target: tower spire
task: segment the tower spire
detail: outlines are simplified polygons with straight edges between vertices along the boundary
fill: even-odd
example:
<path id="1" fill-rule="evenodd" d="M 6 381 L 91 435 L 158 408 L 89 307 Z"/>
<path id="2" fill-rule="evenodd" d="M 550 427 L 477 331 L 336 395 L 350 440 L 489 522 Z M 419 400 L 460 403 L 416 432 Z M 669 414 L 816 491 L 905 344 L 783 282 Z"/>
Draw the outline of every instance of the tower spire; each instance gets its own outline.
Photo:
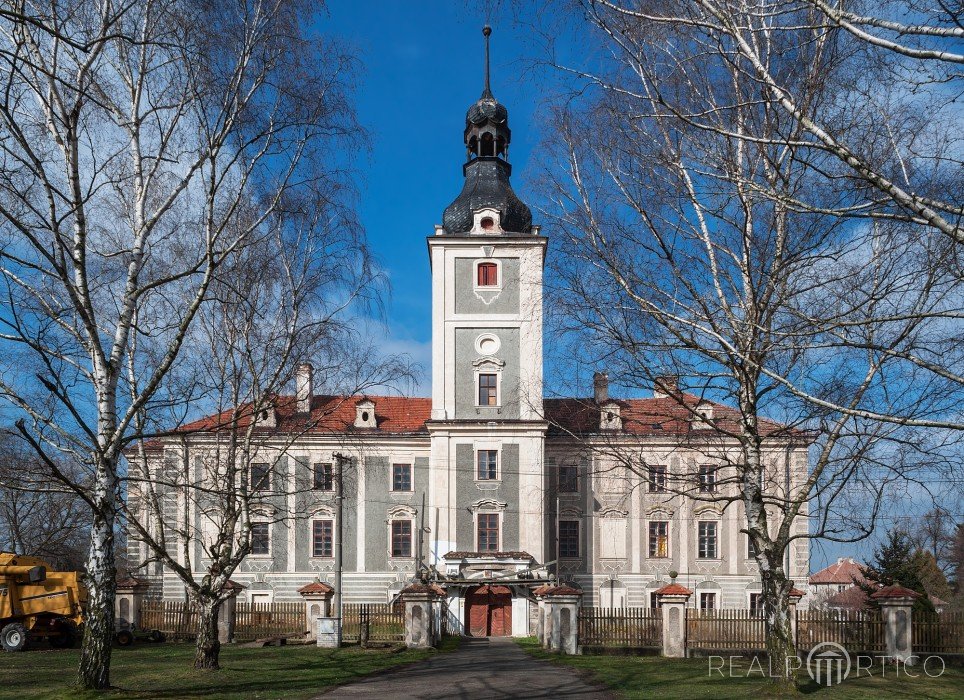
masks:
<path id="1" fill-rule="evenodd" d="M 491 98 L 493 97 L 490 86 L 490 42 L 489 38 L 492 31 L 490 26 L 486 24 L 483 28 L 482 32 L 485 38 L 485 56 L 484 79 L 484 88 L 482 96 L 484 98 L 486 97 Z"/>

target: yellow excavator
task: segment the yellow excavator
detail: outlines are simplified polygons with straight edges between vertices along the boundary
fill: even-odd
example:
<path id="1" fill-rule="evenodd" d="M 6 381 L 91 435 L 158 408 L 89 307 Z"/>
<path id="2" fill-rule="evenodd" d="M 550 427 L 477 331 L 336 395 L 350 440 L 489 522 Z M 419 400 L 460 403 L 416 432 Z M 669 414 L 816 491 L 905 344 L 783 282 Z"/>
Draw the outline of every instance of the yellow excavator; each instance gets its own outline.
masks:
<path id="1" fill-rule="evenodd" d="M 86 590 L 79 580 L 79 572 L 57 572 L 48 570 L 46 563 L 41 559 L 0 551 L 0 644 L 5 652 L 23 651 L 29 639 L 47 639 L 51 646 L 59 648 L 73 646 L 78 628 L 83 623 L 83 611 L 87 596 Z"/>

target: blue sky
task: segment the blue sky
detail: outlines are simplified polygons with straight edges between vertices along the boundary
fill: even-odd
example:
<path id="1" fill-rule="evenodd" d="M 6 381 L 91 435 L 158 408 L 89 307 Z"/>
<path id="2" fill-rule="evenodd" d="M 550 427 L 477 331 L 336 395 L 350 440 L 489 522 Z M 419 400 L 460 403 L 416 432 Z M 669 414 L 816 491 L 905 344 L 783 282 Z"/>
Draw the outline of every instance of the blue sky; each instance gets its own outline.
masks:
<path id="1" fill-rule="evenodd" d="M 372 248 L 391 280 L 392 294 L 387 310 L 389 339 L 382 347 L 389 352 L 408 352 L 423 368 L 424 376 L 415 393 L 426 396 L 430 390 L 431 282 L 425 239 L 441 221 L 442 211 L 461 191 L 464 154 L 462 139 L 465 111 L 481 94 L 483 78 L 483 40 L 481 29 L 487 17 L 473 5 L 435 0 L 413 3 L 390 0 L 333 3 L 319 28 L 348 42 L 363 65 L 355 96 L 360 120 L 371 131 L 373 151 L 369 157 L 357 164 L 362 175 L 360 211 Z M 520 196 L 532 206 L 532 198 L 525 185 L 538 135 L 532 128 L 539 111 L 539 90 L 523 75 L 525 67 L 538 57 L 539 46 L 524 29 L 511 21 L 492 20 L 492 85 L 495 96 L 509 108 L 512 143 L 513 185 Z"/>

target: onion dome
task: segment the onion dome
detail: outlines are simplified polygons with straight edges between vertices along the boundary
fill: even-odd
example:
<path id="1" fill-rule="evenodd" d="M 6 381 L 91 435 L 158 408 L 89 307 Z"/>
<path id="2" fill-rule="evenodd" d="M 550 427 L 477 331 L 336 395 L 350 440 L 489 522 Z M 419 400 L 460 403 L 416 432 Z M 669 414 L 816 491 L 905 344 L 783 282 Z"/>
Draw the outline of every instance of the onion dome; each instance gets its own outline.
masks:
<path id="1" fill-rule="evenodd" d="M 504 232 L 529 234 L 532 224 L 531 210 L 515 195 L 510 183 L 511 167 L 508 161 L 508 149 L 511 138 L 506 107 L 497 101 L 491 90 L 489 63 L 489 37 L 492 29 L 487 26 L 482 30 L 485 37 L 485 81 L 481 97 L 467 109 L 463 139 L 466 149 L 467 161 L 463 166 L 465 181 L 461 194 L 444 210 L 442 224 L 448 234 L 461 234 L 473 229 L 475 212 L 483 208 L 492 208 L 500 211 L 500 227 Z"/>

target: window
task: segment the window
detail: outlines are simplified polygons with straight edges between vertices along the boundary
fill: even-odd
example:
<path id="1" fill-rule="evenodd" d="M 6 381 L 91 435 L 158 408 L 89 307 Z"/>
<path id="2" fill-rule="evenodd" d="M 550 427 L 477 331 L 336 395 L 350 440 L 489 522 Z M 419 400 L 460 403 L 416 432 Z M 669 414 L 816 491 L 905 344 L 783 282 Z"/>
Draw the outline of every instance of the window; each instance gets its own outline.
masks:
<path id="1" fill-rule="evenodd" d="M 712 493 L 716 492 L 717 471 L 717 467 L 710 465 L 704 465 L 699 467 L 698 477 L 699 489 L 699 493 Z"/>
<path id="2" fill-rule="evenodd" d="M 665 465 L 657 465 L 648 467 L 649 485 L 649 493 L 661 493 L 666 491 L 667 475 L 667 469 Z"/>
<path id="3" fill-rule="evenodd" d="M 250 469 L 250 487 L 251 491 L 262 491 L 269 490 L 270 486 L 270 465 L 267 463 L 252 463 Z"/>
<path id="4" fill-rule="evenodd" d="M 752 613 L 761 614 L 763 613 L 763 600 L 762 593 L 749 593 L 749 608 Z"/>
<path id="5" fill-rule="evenodd" d="M 477 539 L 478 545 L 477 550 L 480 552 L 494 552 L 499 550 L 499 515 L 494 513 L 483 513 L 477 515 Z"/>
<path id="6" fill-rule="evenodd" d="M 498 286 L 498 266 L 494 263 L 486 262 L 484 263 L 479 263 L 477 267 L 477 286 Z"/>
<path id="7" fill-rule="evenodd" d="M 717 522 L 713 521 L 700 521 L 698 524 L 698 558 L 714 559 L 717 558 Z"/>
<path id="8" fill-rule="evenodd" d="M 313 469 L 313 488 L 316 490 L 328 491 L 333 490 L 333 465 L 330 463 L 315 463 Z"/>
<path id="9" fill-rule="evenodd" d="M 393 520 L 391 523 L 391 556 L 405 558 L 412 556 L 412 520 Z"/>
<path id="10" fill-rule="evenodd" d="M 699 598 L 699 608 L 702 610 L 716 610 L 716 592 L 701 592 Z"/>
<path id="11" fill-rule="evenodd" d="M 251 524 L 251 549 L 250 553 L 254 555 L 270 555 L 270 546 L 269 523 L 261 522 Z"/>
<path id="12" fill-rule="evenodd" d="M 479 397 L 478 395 L 479 406 L 497 406 L 497 374 L 478 374 L 479 390 Z"/>
<path id="13" fill-rule="evenodd" d="M 579 549 L 579 521 L 559 521 L 558 528 L 559 535 L 558 539 L 559 555 L 560 558 L 577 558 L 580 556 Z"/>
<path id="14" fill-rule="evenodd" d="M 578 467 L 573 464 L 564 464 L 559 467 L 559 483 L 558 488 L 559 492 L 568 493 L 574 493 L 578 492 Z"/>
<path id="15" fill-rule="evenodd" d="M 654 591 L 650 593 L 650 608 L 661 608 L 659 597 L 659 595 Z"/>
<path id="16" fill-rule="evenodd" d="M 323 519 L 312 521 L 312 557 L 333 557 L 333 520 L 329 519 Z"/>
<path id="17" fill-rule="evenodd" d="M 665 558 L 669 556 L 668 545 L 668 521 L 651 521 L 649 524 L 649 558 Z"/>
<path id="18" fill-rule="evenodd" d="M 496 480 L 498 477 L 498 450 L 485 449 L 487 450 L 478 450 L 477 455 L 477 476 L 478 480 Z"/>
<path id="19" fill-rule="evenodd" d="M 748 534 L 747 539 L 747 559 L 755 559 L 757 554 L 756 547 L 752 538 Z"/>
<path id="20" fill-rule="evenodd" d="M 393 464 L 392 469 L 392 491 L 412 491 L 412 464 Z"/>

